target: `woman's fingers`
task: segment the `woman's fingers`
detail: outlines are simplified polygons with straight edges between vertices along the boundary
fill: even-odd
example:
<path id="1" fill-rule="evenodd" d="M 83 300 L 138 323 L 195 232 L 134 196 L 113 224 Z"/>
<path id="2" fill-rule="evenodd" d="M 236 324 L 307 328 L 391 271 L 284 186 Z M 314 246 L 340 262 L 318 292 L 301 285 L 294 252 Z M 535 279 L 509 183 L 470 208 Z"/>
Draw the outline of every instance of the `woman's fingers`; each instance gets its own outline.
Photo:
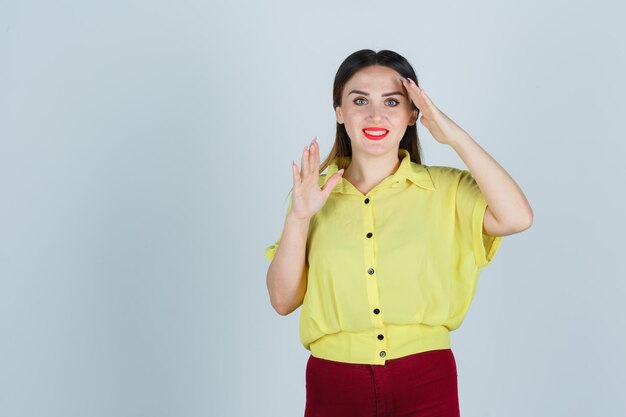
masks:
<path id="1" fill-rule="evenodd" d="M 304 150 L 302 155 L 301 162 L 301 180 L 304 181 L 308 178 L 310 171 L 310 165 L 309 161 L 310 157 L 310 149 L 308 145 L 307 145 Z"/>
<path id="2" fill-rule="evenodd" d="M 319 145 L 317 141 L 317 137 L 314 137 L 313 141 L 311 143 L 311 151 L 310 166 L 311 172 L 313 175 L 318 174 L 319 176 L 320 156 L 319 149 Z"/>
<path id="3" fill-rule="evenodd" d="M 322 192 L 327 199 L 333 189 L 338 183 L 341 179 L 345 169 L 341 169 L 331 176 L 326 183 L 322 189 Z"/>
<path id="4" fill-rule="evenodd" d="M 292 159 L 292 169 L 293 187 L 294 191 L 299 188 L 301 184 L 301 180 L 297 164 Z"/>
<path id="5" fill-rule="evenodd" d="M 317 138 L 315 137 L 310 144 L 306 146 L 303 152 L 302 158 L 301 173 L 301 181 L 304 181 L 310 177 L 314 178 L 318 178 L 319 172 L 319 165 L 320 161 L 319 152 L 319 145 L 317 142 Z"/>
<path id="6" fill-rule="evenodd" d="M 435 105 L 430 98 L 423 89 L 416 84 L 413 80 L 409 79 L 410 80 L 405 80 L 404 84 L 408 91 L 414 103 L 420 110 L 424 114 L 431 115 L 435 113 L 440 111 Z"/>
<path id="7" fill-rule="evenodd" d="M 427 104 L 425 98 L 425 94 L 421 88 L 411 79 L 403 79 L 403 85 L 407 90 L 411 99 L 417 108 L 423 113 Z"/>
<path id="8" fill-rule="evenodd" d="M 292 159 L 292 174 L 294 185 L 294 197 L 292 209 L 297 212 L 302 216 L 314 214 L 324 205 L 332 190 L 340 181 L 344 171 L 343 169 L 332 175 L 326 183 L 322 190 L 319 185 L 319 170 L 320 162 L 319 145 L 315 137 L 303 151 L 300 170 L 296 164 Z"/>

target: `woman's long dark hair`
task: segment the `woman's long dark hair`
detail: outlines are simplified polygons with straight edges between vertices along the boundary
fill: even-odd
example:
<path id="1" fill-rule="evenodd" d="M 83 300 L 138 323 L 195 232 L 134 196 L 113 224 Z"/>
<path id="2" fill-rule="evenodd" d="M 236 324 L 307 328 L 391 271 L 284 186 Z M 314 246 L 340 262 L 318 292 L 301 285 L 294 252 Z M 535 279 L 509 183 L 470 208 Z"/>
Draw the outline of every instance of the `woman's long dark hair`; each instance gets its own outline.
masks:
<path id="1" fill-rule="evenodd" d="M 388 67 L 398 72 L 401 76 L 413 79 L 418 86 L 417 75 L 409 62 L 402 56 L 395 52 L 388 50 L 382 50 L 378 52 L 368 49 L 364 49 L 355 52 L 348 56 L 340 66 L 336 74 L 333 87 L 333 108 L 341 107 L 341 99 L 344 87 L 350 78 L 358 71 L 368 66 L 379 65 Z M 352 156 L 352 152 L 350 140 L 344 125 L 337 123 L 336 128 L 336 135 L 334 145 L 326 159 L 321 163 L 319 172 L 322 173 L 333 161 L 337 157 L 343 157 Z M 413 126 L 408 126 L 398 148 L 405 149 L 410 153 L 411 161 L 421 164 L 421 149 L 417 133 L 417 120 Z M 416 112 L 419 119 L 419 109 L 412 105 Z M 348 166 L 338 166 L 339 170 Z M 343 165 L 341 161 L 337 165 Z"/>

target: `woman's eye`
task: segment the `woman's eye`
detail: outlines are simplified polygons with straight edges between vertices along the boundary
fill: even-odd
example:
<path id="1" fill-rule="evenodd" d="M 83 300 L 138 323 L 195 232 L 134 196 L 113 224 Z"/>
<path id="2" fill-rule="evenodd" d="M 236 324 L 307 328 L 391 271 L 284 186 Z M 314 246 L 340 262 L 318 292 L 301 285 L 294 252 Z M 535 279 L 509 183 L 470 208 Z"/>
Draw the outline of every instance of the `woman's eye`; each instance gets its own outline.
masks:
<path id="1" fill-rule="evenodd" d="M 368 102 L 364 99 L 362 98 L 358 98 L 354 100 L 354 103 L 358 105 L 366 104 Z"/>
<path id="2" fill-rule="evenodd" d="M 386 103 L 388 103 L 393 107 L 397 106 L 399 103 L 398 101 L 394 99 L 389 99 L 391 100 L 387 100 Z"/>

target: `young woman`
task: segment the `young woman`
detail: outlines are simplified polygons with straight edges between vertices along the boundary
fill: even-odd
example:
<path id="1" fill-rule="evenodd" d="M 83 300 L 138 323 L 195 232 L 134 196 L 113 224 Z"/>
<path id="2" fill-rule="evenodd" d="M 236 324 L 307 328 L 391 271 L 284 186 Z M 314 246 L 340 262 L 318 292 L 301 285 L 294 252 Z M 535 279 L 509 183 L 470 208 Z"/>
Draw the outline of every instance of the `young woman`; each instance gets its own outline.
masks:
<path id="1" fill-rule="evenodd" d="M 417 82 L 415 71 L 405 58 L 392 51 L 360 50 L 347 57 L 336 73 L 333 95 L 337 124 L 335 144 L 322 166 L 316 138 L 303 151 L 300 168 L 292 161 L 293 188 L 281 238 L 264 252 L 271 262 L 266 279 L 272 307 L 281 315 L 288 315 L 301 305 L 300 341 L 311 353 L 307 363 L 305 417 L 446 416 L 459 416 L 456 363 L 450 347 L 449 332 L 460 326 L 473 297 L 480 270 L 492 260 L 504 236 L 525 230 L 532 225 L 533 212 L 521 189 L 504 169 L 463 130 L 435 106 Z M 418 118 L 437 141 L 454 149 L 469 169 L 422 165 L 416 126 Z"/>

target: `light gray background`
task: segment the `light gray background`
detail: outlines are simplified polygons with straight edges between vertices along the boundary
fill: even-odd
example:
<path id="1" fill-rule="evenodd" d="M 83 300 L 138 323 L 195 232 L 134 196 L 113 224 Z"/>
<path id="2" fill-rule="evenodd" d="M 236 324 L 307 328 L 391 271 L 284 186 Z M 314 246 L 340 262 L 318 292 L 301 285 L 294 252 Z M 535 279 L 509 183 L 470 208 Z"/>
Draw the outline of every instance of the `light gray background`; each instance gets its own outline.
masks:
<path id="1" fill-rule="evenodd" d="M 223 2 L 197 1 L 6 1 L 0 4 L 0 416 L 299 416 L 305 407 L 304 371 L 308 353 L 298 340 L 298 311 L 285 318 L 272 311 L 266 289 L 264 248 L 280 236 L 291 181 L 290 164 L 316 134 L 325 157 L 332 144 L 335 123 L 331 102 L 332 80 L 339 64 L 351 52 L 364 48 L 397 50 L 411 61 L 425 90 L 438 106 L 465 129 L 518 180 L 534 208 L 535 222 L 529 231 L 505 238 L 494 262 L 483 271 L 474 302 L 461 328 L 451 334 L 457 360 L 461 409 L 463 417 L 528 416 L 623 416 L 626 412 L 623 390 L 626 384 L 624 213 L 625 32 L 623 25 L 624 8 L 616 1 L 456 1 Z M 451 148 L 438 144 L 420 124 L 425 164 L 465 167 Z"/>

